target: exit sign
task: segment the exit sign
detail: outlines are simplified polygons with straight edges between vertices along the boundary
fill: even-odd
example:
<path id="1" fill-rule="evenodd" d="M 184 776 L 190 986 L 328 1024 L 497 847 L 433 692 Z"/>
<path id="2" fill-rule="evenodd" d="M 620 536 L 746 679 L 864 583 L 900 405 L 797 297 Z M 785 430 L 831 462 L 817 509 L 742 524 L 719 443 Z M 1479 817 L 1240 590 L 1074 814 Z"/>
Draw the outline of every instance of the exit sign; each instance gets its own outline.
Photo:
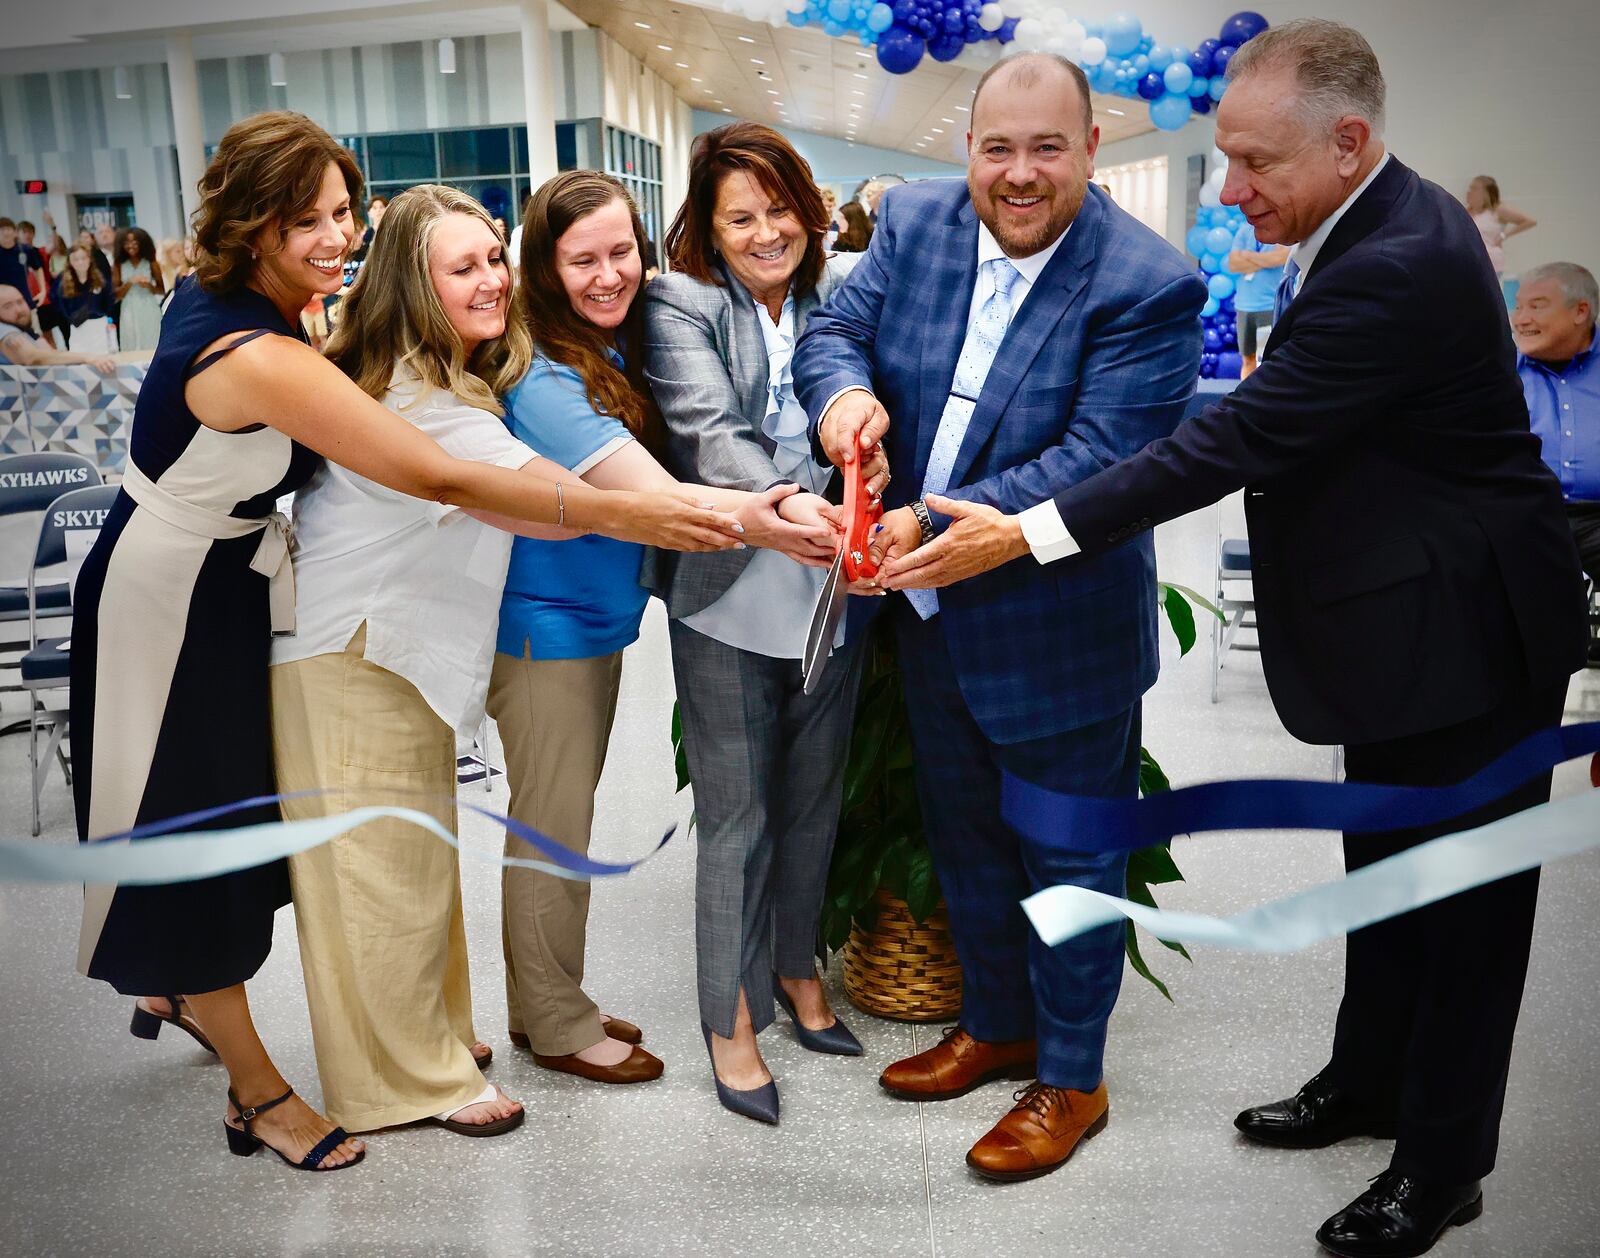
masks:
<path id="1" fill-rule="evenodd" d="M 15 181 L 16 192 L 21 195 L 44 195 L 47 191 L 47 182 L 42 179 L 20 179 Z"/>

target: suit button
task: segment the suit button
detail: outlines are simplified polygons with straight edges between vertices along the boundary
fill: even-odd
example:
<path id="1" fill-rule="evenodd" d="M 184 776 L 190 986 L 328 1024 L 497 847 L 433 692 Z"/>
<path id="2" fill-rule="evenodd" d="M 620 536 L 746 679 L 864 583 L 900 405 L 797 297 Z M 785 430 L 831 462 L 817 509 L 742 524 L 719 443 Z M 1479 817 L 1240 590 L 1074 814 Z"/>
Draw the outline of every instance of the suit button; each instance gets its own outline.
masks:
<path id="1" fill-rule="evenodd" d="M 1140 527 L 1147 529 L 1151 527 L 1151 522 L 1149 518 L 1145 518 L 1140 521 Z"/>

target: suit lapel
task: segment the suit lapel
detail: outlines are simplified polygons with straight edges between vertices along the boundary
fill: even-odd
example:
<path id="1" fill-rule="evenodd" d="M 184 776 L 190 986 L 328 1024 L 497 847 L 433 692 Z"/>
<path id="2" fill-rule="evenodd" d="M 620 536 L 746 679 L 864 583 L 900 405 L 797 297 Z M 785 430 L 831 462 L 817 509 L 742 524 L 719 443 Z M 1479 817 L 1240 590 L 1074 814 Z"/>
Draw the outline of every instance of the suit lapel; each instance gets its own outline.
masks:
<path id="1" fill-rule="evenodd" d="M 764 445 L 771 445 L 770 440 L 759 431 L 761 420 L 765 413 L 768 384 L 768 361 L 765 341 L 754 306 L 754 301 L 746 288 L 723 267 L 723 274 L 727 282 L 724 292 L 729 305 L 729 325 L 734 359 L 731 374 L 742 412 L 755 426 Z"/>
<path id="2" fill-rule="evenodd" d="M 922 313 L 921 395 L 916 432 L 915 472 L 918 485 L 924 476 L 935 435 L 948 397 L 965 334 L 976 277 L 977 253 L 977 217 L 969 199 L 962 204 L 955 222 L 941 225 L 928 232 L 926 251 L 914 263 L 925 271 L 926 304 L 916 307 Z"/>
<path id="3" fill-rule="evenodd" d="M 1087 196 L 1063 243 L 1028 294 L 1020 310 L 1015 313 L 984 385 L 951 472 L 950 486 L 960 486 L 1020 384 L 1053 331 L 1087 286 L 1090 268 L 1097 254 L 1103 213 L 1095 194 Z"/>

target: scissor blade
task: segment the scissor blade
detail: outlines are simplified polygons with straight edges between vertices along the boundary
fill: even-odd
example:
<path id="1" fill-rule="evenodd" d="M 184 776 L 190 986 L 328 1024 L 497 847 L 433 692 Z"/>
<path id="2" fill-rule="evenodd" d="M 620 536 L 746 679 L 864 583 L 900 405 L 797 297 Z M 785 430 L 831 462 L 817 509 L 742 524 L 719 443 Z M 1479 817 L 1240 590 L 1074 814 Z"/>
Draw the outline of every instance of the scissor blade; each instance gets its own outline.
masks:
<path id="1" fill-rule="evenodd" d="M 845 605 L 842 547 L 829 570 L 818 596 L 808 631 L 803 660 L 803 693 L 809 695 L 814 691 L 827 660 Z"/>

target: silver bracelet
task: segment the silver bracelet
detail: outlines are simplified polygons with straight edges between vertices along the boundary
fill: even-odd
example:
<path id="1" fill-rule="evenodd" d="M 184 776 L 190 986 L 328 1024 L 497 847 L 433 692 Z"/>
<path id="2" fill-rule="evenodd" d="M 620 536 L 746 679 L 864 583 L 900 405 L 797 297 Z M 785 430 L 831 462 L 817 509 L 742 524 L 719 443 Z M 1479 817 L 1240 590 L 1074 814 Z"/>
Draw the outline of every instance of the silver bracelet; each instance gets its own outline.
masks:
<path id="1" fill-rule="evenodd" d="M 558 519 L 557 523 L 558 527 L 564 526 L 565 522 L 565 511 L 563 487 L 562 482 L 556 481 L 555 486 L 556 494 L 558 502 Z"/>

